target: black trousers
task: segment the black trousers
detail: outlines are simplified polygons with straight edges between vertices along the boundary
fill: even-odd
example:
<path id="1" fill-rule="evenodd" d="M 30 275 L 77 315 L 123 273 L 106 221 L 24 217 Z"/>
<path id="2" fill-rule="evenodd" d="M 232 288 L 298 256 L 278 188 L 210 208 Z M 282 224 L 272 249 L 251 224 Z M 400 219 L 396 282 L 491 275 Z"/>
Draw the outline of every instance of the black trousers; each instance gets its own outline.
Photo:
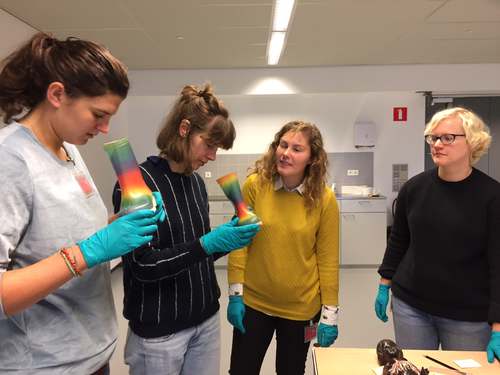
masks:
<path id="1" fill-rule="evenodd" d="M 320 310 L 312 320 L 296 321 L 267 315 L 245 305 L 246 311 L 243 322 L 246 330 L 246 334 L 241 334 L 237 329 L 233 329 L 233 336 L 230 367 L 229 374 L 234 375 L 259 375 L 263 360 L 274 333 L 276 331 L 276 374 L 281 375 L 303 375 L 305 371 L 305 364 L 310 342 L 304 343 L 305 327 L 319 320 Z"/>

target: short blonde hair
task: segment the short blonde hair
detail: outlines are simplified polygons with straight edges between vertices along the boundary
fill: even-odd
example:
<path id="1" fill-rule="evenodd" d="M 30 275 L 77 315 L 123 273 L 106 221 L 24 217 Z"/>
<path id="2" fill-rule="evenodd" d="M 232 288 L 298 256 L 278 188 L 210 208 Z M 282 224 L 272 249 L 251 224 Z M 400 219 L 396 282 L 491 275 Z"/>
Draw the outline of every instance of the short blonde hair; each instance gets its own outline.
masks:
<path id="1" fill-rule="evenodd" d="M 461 120 L 465 135 L 466 140 L 471 149 L 470 163 L 473 165 L 486 153 L 491 143 L 491 137 L 489 129 L 478 115 L 471 111 L 460 107 L 454 107 L 437 112 L 432 118 L 427 125 L 424 132 L 424 136 L 429 134 L 445 119 L 453 118 Z"/>

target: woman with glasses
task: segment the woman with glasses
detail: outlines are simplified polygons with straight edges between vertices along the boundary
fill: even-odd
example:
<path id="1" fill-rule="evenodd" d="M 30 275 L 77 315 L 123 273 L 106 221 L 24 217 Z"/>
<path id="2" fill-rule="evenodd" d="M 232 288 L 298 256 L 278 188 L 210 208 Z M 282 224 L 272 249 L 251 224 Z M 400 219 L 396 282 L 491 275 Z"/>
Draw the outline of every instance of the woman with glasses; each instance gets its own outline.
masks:
<path id="1" fill-rule="evenodd" d="M 124 258 L 124 317 L 130 321 L 125 351 L 125 361 L 130 367 L 130 374 L 150 374 L 189 375 L 194 374 L 219 375 L 220 347 L 219 289 L 214 268 L 214 261 L 231 251 L 248 245 L 260 228 L 259 224 L 237 225 L 237 218 L 210 231 L 207 191 L 203 180 L 195 171 L 207 162 L 215 160 L 218 148 L 230 149 L 235 138 L 235 129 L 225 106 L 213 93 L 212 86 L 208 84 L 201 88 L 189 85 L 184 87 L 172 108 L 157 138 L 157 145 L 160 150 L 159 156 L 150 156 L 141 166 L 144 179 L 151 189 L 161 192 L 165 203 L 166 220 L 158 226 L 157 236 L 150 244 L 136 249 Z M 121 198 L 120 190 L 116 187 L 113 198 L 115 210 L 119 209 Z"/>
<path id="2" fill-rule="evenodd" d="M 487 150 L 491 141 L 489 130 L 477 115 L 463 108 L 450 108 L 435 114 L 425 129 L 425 140 L 430 146 L 432 158 L 437 167 L 412 178 L 404 185 L 399 193 L 393 228 L 382 263 L 378 271 L 381 276 L 375 307 L 377 317 L 383 321 L 387 321 L 386 309 L 389 301 L 389 289 L 392 289 L 392 307 L 396 341 L 400 347 L 410 349 L 427 349 L 462 350 L 487 351 L 488 362 L 493 362 L 495 356 L 500 358 L 500 237 L 495 233 L 500 227 L 500 184 L 473 166 Z"/>

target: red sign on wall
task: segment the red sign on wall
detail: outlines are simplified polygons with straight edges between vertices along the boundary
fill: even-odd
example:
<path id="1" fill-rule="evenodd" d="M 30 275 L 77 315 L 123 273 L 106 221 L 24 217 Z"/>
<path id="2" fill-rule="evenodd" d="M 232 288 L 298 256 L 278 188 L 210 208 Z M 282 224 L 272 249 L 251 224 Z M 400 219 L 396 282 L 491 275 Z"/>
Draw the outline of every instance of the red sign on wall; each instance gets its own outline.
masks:
<path id="1" fill-rule="evenodd" d="M 393 110 L 393 121 L 400 121 L 404 122 L 407 121 L 407 107 L 394 107 Z"/>

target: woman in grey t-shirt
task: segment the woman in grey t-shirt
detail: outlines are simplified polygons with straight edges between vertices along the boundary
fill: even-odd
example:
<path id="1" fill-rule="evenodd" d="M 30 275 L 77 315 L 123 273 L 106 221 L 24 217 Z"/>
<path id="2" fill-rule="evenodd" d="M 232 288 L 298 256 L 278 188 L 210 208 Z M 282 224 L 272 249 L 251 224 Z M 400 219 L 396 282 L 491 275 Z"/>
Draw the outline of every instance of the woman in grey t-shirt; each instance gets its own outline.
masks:
<path id="1" fill-rule="evenodd" d="M 116 343 L 116 320 L 111 291 L 108 261 L 150 241 L 157 228 L 156 222 L 164 216 L 160 200 L 157 212 L 141 210 L 124 216 L 107 225 L 107 210 L 75 145 L 82 145 L 98 134 L 108 132 L 110 117 L 115 114 L 128 91 L 129 85 L 125 67 L 104 48 L 94 43 L 77 39 L 58 40 L 40 32 L 7 58 L 0 73 L 0 112 L 7 126 L 0 130 L 0 293 L 0 370 L 2 374 L 13 372 L 27 374 L 105 374 L 109 372 L 108 362 Z"/>

